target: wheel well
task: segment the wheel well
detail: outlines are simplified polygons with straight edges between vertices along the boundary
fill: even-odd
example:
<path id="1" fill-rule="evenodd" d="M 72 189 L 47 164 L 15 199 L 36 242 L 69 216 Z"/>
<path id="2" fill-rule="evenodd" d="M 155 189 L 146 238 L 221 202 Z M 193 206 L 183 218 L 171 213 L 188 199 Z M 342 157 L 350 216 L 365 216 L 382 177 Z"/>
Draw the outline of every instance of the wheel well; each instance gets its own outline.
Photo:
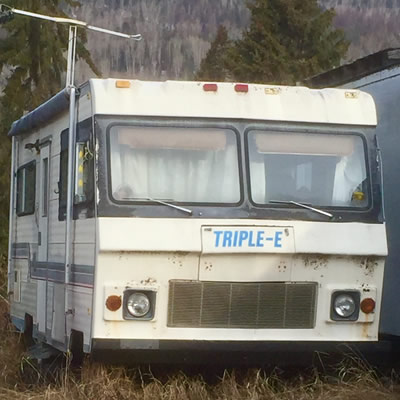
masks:
<path id="1" fill-rule="evenodd" d="M 84 345 L 84 337 L 83 332 L 75 330 L 71 330 L 70 338 L 69 343 L 69 351 L 72 357 L 71 361 L 71 365 L 76 366 L 76 367 L 81 365 L 83 361 L 84 355 L 83 347 Z"/>

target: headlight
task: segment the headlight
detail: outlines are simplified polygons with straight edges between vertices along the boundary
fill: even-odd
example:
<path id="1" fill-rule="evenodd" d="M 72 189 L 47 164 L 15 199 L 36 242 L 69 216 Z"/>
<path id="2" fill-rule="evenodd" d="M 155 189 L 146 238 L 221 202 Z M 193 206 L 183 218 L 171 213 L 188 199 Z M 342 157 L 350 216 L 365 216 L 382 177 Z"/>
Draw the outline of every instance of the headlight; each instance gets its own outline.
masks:
<path id="1" fill-rule="evenodd" d="M 143 317 L 150 311 L 151 305 L 150 301 L 148 297 L 148 296 L 143 293 L 136 292 L 136 293 L 131 294 L 128 298 L 126 304 L 127 309 L 131 315 L 138 318 Z"/>
<path id="2" fill-rule="evenodd" d="M 355 321 L 358 319 L 360 307 L 360 293 L 357 291 L 338 291 L 333 293 L 332 297 L 331 310 L 331 319 L 337 321 Z"/>
<path id="3" fill-rule="evenodd" d="M 334 309 L 337 315 L 341 317 L 346 318 L 350 317 L 355 311 L 356 307 L 354 299 L 349 295 L 344 294 L 337 296 L 334 302 Z"/>

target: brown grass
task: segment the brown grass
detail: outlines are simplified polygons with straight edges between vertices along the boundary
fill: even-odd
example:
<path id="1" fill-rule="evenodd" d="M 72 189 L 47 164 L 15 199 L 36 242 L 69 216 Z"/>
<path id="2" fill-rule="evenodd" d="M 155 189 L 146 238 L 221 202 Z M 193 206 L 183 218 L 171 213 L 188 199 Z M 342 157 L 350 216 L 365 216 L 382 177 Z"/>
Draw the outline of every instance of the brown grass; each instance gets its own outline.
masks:
<path id="1" fill-rule="evenodd" d="M 226 400 L 308 400 L 325 399 L 340 400 L 344 399 L 355 400 L 389 400 L 400 399 L 400 390 L 395 376 L 380 378 L 375 371 L 357 359 L 347 359 L 331 374 L 324 374 L 312 369 L 307 371 L 299 370 L 295 373 L 287 374 L 279 369 L 269 372 L 256 369 L 226 371 L 210 380 L 205 378 L 200 374 L 192 376 L 179 371 L 169 373 L 167 369 L 161 374 L 152 374 L 150 367 L 144 370 L 107 366 L 86 361 L 79 376 L 64 368 L 57 379 L 48 380 L 44 382 L 33 362 L 27 358 L 19 334 L 15 332 L 7 317 L 7 304 L 0 300 L 0 399 L 53 400 L 114 400 L 120 399 L 139 400 L 209 400 L 213 399 Z"/>

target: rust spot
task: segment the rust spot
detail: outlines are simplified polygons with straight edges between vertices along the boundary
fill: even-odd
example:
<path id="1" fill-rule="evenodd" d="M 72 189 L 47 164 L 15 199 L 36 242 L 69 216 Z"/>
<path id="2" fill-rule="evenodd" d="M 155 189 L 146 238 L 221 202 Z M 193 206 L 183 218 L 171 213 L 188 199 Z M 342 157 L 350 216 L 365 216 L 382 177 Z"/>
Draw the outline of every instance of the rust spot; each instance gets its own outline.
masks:
<path id="1" fill-rule="evenodd" d="M 378 258 L 376 257 L 366 257 L 368 258 L 363 258 L 360 263 L 361 268 L 364 269 L 364 274 L 367 276 L 373 276 L 374 274 L 375 268 L 378 267 Z"/>
<path id="2" fill-rule="evenodd" d="M 363 323 L 362 325 L 361 323 L 362 327 L 362 334 L 361 332 L 362 337 L 367 338 L 368 338 L 368 325 Z"/>
<path id="3" fill-rule="evenodd" d="M 369 331 L 370 326 L 371 326 L 370 322 L 372 322 L 372 318 L 370 321 L 370 315 L 372 314 L 364 314 L 364 320 L 362 324 L 361 322 L 361 328 L 362 332 L 361 333 L 362 337 L 366 338 L 370 338 Z"/>
<path id="4" fill-rule="evenodd" d="M 290 229 L 286 228 L 284 230 L 285 235 L 288 236 L 289 236 L 289 230 Z"/>
<path id="5" fill-rule="evenodd" d="M 337 257 L 344 258 L 346 260 L 350 260 L 357 264 L 361 263 L 364 259 L 365 261 L 365 257 L 355 256 L 339 256 Z"/>
<path id="6" fill-rule="evenodd" d="M 144 285 L 151 285 L 157 283 L 156 279 L 151 277 L 148 278 L 144 280 L 140 280 L 142 281 L 140 283 Z"/>
<path id="7" fill-rule="evenodd" d="M 168 261 L 172 262 L 172 264 L 177 265 L 180 267 L 183 267 L 184 262 L 184 258 L 190 253 L 188 252 L 182 252 L 178 251 L 173 253 L 168 257 Z"/>
<path id="8" fill-rule="evenodd" d="M 206 271 L 211 271 L 213 267 L 213 264 L 210 262 L 205 262 L 204 265 Z"/>
<path id="9" fill-rule="evenodd" d="M 281 261 L 278 266 L 278 268 L 279 272 L 283 272 L 287 269 L 287 265 L 285 261 Z"/>
<path id="10" fill-rule="evenodd" d="M 303 258 L 302 257 L 305 267 L 314 268 L 312 269 L 317 270 L 321 268 L 325 268 L 327 266 L 329 258 L 328 257 L 328 256 L 322 255 L 312 254 L 308 255 L 304 255 Z"/>

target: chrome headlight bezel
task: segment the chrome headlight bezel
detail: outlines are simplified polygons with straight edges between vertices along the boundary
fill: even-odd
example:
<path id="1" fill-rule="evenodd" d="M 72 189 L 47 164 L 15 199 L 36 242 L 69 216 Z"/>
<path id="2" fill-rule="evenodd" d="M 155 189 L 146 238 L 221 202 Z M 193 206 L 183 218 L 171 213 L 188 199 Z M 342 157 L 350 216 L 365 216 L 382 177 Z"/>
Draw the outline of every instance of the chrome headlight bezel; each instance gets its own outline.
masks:
<path id="1" fill-rule="evenodd" d="M 360 292 L 356 290 L 339 290 L 332 293 L 331 299 L 330 316 L 331 320 L 336 321 L 357 321 L 359 317 L 360 309 Z M 336 311 L 336 303 L 337 299 L 342 296 L 347 296 L 351 298 L 354 304 L 354 311 L 351 315 L 347 316 L 343 316 L 339 315 Z"/>
<path id="2" fill-rule="evenodd" d="M 128 289 L 124 291 L 123 302 L 123 318 L 127 320 L 148 321 L 154 319 L 155 308 L 156 292 L 154 291 L 135 289 Z M 149 301 L 149 309 L 145 315 L 141 316 L 136 316 L 131 313 L 128 309 L 128 302 L 133 294 L 141 294 L 147 297 Z"/>

